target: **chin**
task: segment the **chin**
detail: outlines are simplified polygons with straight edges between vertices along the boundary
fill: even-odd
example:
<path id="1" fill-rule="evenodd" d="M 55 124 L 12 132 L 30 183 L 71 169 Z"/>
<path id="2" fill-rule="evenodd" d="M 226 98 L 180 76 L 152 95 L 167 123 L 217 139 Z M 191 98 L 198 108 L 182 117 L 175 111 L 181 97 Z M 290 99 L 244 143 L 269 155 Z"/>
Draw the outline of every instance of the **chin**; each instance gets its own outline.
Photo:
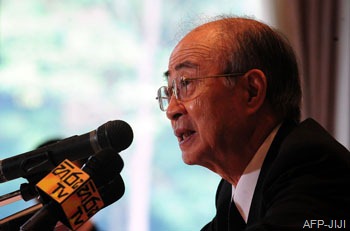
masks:
<path id="1" fill-rule="evenodd" d="M 203 153 L 199 152 L 182 152 L 182 159 L 185 164 L 190 165 L 202 165 L 204 158 Z"/>
<path id="2" fill-rule="evenodd" d="M 187 154 L 187 155 L 183 153 L 182 155 L 182 159 L 185 164 L 190 165 L 195 165 L 196 163 L 196 161 L 195 163 L 192 157 L 191 159 L 191 156 Z"/>

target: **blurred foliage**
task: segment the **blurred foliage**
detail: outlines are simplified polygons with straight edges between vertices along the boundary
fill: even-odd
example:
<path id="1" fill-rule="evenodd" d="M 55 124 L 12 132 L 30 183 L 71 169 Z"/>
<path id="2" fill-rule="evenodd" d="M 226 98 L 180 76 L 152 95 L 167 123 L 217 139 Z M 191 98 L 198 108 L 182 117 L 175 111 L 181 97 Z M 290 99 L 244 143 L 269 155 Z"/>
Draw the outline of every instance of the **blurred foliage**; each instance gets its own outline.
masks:
<path id="1" fill-rule="evenodd" d="M 245 4 L 237 0 L 210 1 L 160 0 L 75 0 L 1 0 L 0 8 L 0 158 L 5 158 L 34 149 L 40 143 L 53 137 L 67 137 L 88 132 L 109 120 L 120 119 L 130 122 L 135 134 L 134 144 L 122 153 L 125 163 L 125 167 L 122 174 L 127 186 L 127 191 L 124 198 L 96 215 L 95 221 L 102 230 L 110 230 L 118 224 L 119 230 L 128 230 L 129 190 L 128 183 L 132 173 L 136 169 L 131 169 L 132 158 L 144 147 L 146 152 L 151 152 L 150 181 L 150 198 L 144 198 L 149 201 L 149 230 L 198 230 L 214 216 L 214 196 L 219 177 L 200 167 L 189 167 L 182 163 L 181 154 L 164 113 L 160 112 L 155 97 L 158 87 L 165 84 L 161 74 L 167 69 L 167 61 L 171 51 L 180 37 L 196 24 L 205 20 L 205 16 L 213 16 L 217 14 L 241 12 Z M 0 194 L 17 190 L 21 179 L 0 185 Z M 16 211 L 26 203 L 0 208 L 0 219 Z"/>

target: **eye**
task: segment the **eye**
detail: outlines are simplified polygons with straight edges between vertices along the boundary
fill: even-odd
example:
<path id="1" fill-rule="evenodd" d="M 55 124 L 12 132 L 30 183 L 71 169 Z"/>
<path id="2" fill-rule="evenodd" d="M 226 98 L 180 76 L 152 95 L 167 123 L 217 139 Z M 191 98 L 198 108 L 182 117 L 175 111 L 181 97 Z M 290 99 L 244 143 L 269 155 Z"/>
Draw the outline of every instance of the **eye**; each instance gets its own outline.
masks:
<path id="1" fill-rule="evenodd" d="M 187 77 L 181 77 L 180 82 L 181 87 L 186 87 L 193 81 L 191 81 L 187 79 L 185 78 Z"/>

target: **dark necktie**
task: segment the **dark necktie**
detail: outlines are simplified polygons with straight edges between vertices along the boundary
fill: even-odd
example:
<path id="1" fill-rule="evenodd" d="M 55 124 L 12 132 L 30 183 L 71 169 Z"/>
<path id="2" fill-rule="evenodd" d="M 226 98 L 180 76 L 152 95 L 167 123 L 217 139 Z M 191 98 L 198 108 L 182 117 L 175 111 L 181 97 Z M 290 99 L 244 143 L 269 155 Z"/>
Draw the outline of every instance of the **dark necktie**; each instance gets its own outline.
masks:
<path id="1" fill-rule="evenodd" d="M 232 201 L 231 200 L 229 211 L 229 215 L 228 230 L 231 231 L 237 231 L 244 230 L 246 226 L 246 224 L 238 210 L 234 202 Z"/>

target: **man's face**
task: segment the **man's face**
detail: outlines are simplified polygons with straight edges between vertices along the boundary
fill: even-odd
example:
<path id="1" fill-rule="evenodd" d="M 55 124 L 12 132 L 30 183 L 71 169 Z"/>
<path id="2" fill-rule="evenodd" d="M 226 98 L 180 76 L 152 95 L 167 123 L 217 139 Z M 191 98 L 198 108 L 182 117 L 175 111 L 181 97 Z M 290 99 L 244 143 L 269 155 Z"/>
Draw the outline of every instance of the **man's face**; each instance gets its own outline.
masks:
<path id="1" fill-rule="evenodd" d="M 239 140 L 237 135 L 242 127 L 242 104 L 239 97 L 240 89 L 237 85 L 233 87 L 228 87 L 225 83 L 225 78 L 209 78 L 189 82 L 187 88 L 188 93 L 195 96 L 187 100 L 178 100 L 173 96 L 171 99 L 167 112 L 167 116 L 171 121 L 174 132 L 178 139 L 184 162 L 188 164 L 198 164 L 209 168 L 215 170 L 217 164 L 225 161 L 225 156 L 228 152 L 235 156 L 234 148 Z M 168 72 L 168 86 L 171 87 L 174 79 L 179 84 L 179 80 L 181 76 L 192 78 L 222 74 L 224 74 L 222 64 L 223 58 L 217 48 L 218 44 L 215 37 L 216 31 L 209 28 L 201 28 L 193 31 L 189 34 L 177 45 L 172 54 L 169 61 Z"/>

